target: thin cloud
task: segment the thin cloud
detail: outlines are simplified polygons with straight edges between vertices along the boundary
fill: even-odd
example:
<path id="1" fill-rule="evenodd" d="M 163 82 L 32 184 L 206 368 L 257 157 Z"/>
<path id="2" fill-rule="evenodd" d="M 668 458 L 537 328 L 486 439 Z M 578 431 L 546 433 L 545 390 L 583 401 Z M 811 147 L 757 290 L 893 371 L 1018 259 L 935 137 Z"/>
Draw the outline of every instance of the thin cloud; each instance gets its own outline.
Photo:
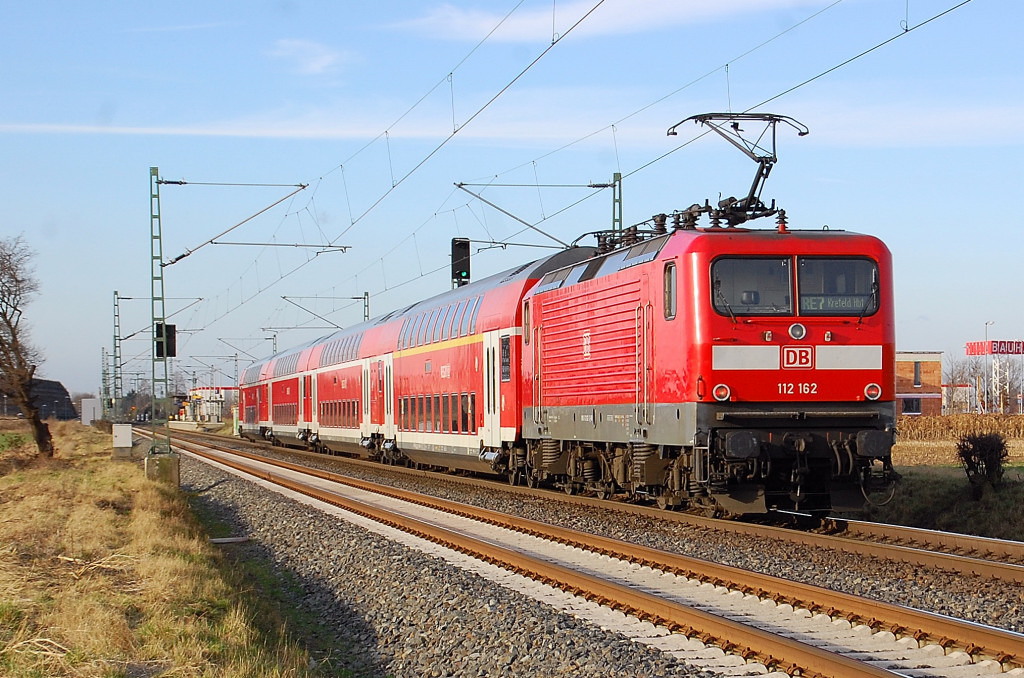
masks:
<path id="1" fill-rule="evenodd" d="M 320 75 L 334 72 L 351 59 L 347 54 L 340 52 L 320 43 L 306 40 L 288 39 L 277 40 L 274 48 L 268 52 L 270 56 L 287 62 L 299 73 L 305 75 Z"/>
<path id="2" fill-rule="evenodd" d="M 800 7 L 825 5 L 827 0 L 715 0 L 649 0 L 645 2 L 609 2 L 597 9 L 577 31 L 590 37 L 634 33 L 717 20 L 736 15 Z M 397 28 L 408 30 L 428 37 L 451 40 L 478 40 L 502 21 L 503 14 L 443 4 L 427 11 L 423 16 L 396 24 Z M 554 9 L 538 9 L 513 13 L 491 37 L 495 40 L 509 42 L 532 41 L 557 38 L 595 6 L 597 0 L 584 0 L 565 4 L 554 5 Z"/>
<path id="3" fill-rule="evenodd" d="M 1024 102 L 971 100 L 962 104 L 954 101 L 888 98 L 887 103 L 864 103 L 837 95 L 835 99 L 820 97 L 798 99 L 786 106 L 786 112 L 811 127 L 811 135 L 802 143 L 835 148 L 984 147 L 1024 142 Z M 306 109 L 288 107 L 233 119 L 190 124 L 144 125 L 102 125 L 78 123 L 0 123 L 0 134 L 78 134 L 303 139 L 373 139 L 382 133 L 379 116 L 361 115 L 356 111 L 379 110 L 389 104 L 379 101 L 370 106 L 350 101 Z M 620 111 L 604 110 L 601 102 L 620 100 L 615 91 L 579 88 L 570 92 L 572 100 L 586 105 L 537 107 L 536 102 L 554 100 L 565 91 L 550 92 L 537 88 L 506 99 L 503 105 L 458 132 L 461 139 L 497 144 L 518 143 L 559 146 L 597 131 L 596 143 L 605 143 L 611 133 L 606 126 Z M 632 148 L 646 147 L 665 148 L 665 128 L 679 117 L 652 112 L 616 126 L 615 140 Z M 450 112 L 438 109 L 388 130 L 392 139 L 439 140 L 452 132 Z M 580 110 L 590 112 L 581 119 Z"/>

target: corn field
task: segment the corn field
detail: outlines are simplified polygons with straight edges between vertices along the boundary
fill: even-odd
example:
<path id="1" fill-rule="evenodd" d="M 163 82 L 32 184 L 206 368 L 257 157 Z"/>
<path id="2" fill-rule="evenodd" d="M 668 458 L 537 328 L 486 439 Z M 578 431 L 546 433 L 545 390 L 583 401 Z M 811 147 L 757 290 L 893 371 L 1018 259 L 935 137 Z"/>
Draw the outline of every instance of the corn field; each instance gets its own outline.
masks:
<path id="1" fill-rule="evenodd" d="M 898 440 L 910 440 L 927 441 L 946 440 L 955 441 L 965 435 L 992 433 L 1000 433 L 1007 439 L 1024 439 L 1024 416 L 1011 415 L 957 414 L 941 416 L 899 416 L 897 422 Z"/>

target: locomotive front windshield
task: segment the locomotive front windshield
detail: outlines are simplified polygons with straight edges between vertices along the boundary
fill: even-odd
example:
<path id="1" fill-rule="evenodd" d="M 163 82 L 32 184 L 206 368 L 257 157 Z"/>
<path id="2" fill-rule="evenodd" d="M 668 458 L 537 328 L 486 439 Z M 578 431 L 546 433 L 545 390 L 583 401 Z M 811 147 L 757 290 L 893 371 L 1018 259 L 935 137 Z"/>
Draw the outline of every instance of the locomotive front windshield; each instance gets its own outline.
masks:
<path id="1" fill-rule="evenodd" d="M 717 313 L 730 316 L 780 316 L 795 315 L 793 298 L 798 299 L 799 315 L 814 316 L 866 316 L 877 312 L 879 305 L 877 264 L 870 259 L 859 257 L 797 257 L 795 275 L 792 257 L 720 257 L 711 264 L 712 302 Z"/>
<path id="2" fill-rule="evenodd" d="M 879 305 L 878 282 L 878 269 L 876 263 L 866 258 L 823 258 L 801 257 L 798 261 L 799 309 L 801 315 L 862 316 L 870 315 L 877 311 Z"/>

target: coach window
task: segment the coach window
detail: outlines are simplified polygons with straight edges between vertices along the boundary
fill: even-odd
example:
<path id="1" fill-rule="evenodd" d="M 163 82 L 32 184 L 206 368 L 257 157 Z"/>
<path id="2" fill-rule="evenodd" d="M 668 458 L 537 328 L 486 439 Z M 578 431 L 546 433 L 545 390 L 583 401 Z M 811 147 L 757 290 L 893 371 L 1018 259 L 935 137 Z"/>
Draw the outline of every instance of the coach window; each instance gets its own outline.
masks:
<path id="1" fill-rule="evenodd" d="M 400 331 L 397 343 L 398 350 L 404 348 L 404 340 L 411 320 L 407 317 L 404 321 Z"/>
<path id="2" fill-rule="evenodd" d="M 426 432 L 433 432 L 432 424 L 433 420 L 432 409 L 432 399 L 430 395 L 425 396 L 424 430 Z"/>
<path id="3" fill-rule="evenodd" d="M 438 395 L 433 395 L 433 432 L 441 432 L 441 397 Z"/>
<path id="4" fill-rule="evenodd" d="M 424 315 L 424 319 L 417 342 L 417 346 L 428 344 L 430 340 L 430 330 L 436 310 L 431 310 L 430 312 Z"/>
<path id="5" fill-rule="evenodd" d="M 470 326 L 470 333 L 476 333 L 476 326 L 477 316 L 479 312 L 482 305 L 482 298 L 478 296 L 477 302 L 473 310 Z"/>
<path id="6" fill-rule="evenodd" d="M 465 299 L 457 304 L 450 320 L 449 336 L 453 339 L 459 337 L 459 330 L 462 314 L 465 308 L 466 303 Z"/>
<path id="7" fill-rule="evenodd" d="M 450 414 L 449 405 L 450 401 L 447 395 L 439 396 L 441 403 L 441 431 L 444 433 L 450 433 Z"/>
<path id="8" fill-rule="evenodd" d="M 461 419 L 460 430 L 464 433 L 470 432 L 470 414 L 469 395 L 464 392 L 461 396 Z"/>
<path id="9" fill-rule="evenodd" d="M 424 396 L 417 396 L 417 430 L 421 432 L 425 431 L 425 413 Z"/>
<path id="10" fill-rule="evenodd" d="M 476 393 L 472 391 L 469 395 L 469 420 L 470 424 L 469 429 L 471 433 L 477 433 L 476 412 Z"/>
<path id="11" fill-rule="evenodd" d="M 470 319 L 474 311 L 477 302 L 477 298 L 473 298 L 468 301 L 461 320 L 460 332 L 460 336 L 467 336 L 470 332 Z"/>
<path id="12" fill-rule="evenodd" d="M 450 394 L 450 406 L 451 428 L 451 433 L 457 433 L 460 431 L 459 426 L 459 398 L 458 394 Z"/>
<path id="13" fill-rule="evenodd" d="M 449 307 L 445 306 L 437 312 L 437 325 L 434 326 L 434 341 L 435 343 L 443 339 L 447 339 L 443 331 L 444 323 L 447 319 L 447 312 L 449 312 Z"/>
<path id="14" fill-rule="evenodd" d="M 444 308 L 439 308 L 435 310 L 433 321 L 431 325 L 430 332 L 427 338 L 428 343 L 435 343 L 439 341 L 440 337 L 440 326 L 442 317 L 444 313 Z"/>
<path id="15" fill-rule="evenodd" d="M 449 332 L 451 316 L 453 314 L 454 306 L 450 304 L 445 307 L 441 322 L 440 324 L 441 330 L 440 341 L 446 341 L 449 339 Z"/>
<path id="16" fill-rule="evenodd" d="M 511 339 L 508 335 L 500 337 L 500 378 L 501 382 L 511 382 Z"/>
<path id="17" fill-rule="evenodd" d="M 423 337 L 424 327 L 429 316 L 426 313 L 418 315 L 416 328 L 414 336 L 412 340 L 411 346 L 419 346 L 424 342 L 422 341 Z"/>
<path id="18" fill-rule="evenodd" d="M 664 274 L 664 315 L 666 319 L 670 320 L 674 318 L 676 314 L 676 267 L 674 262 L 670 262 L 665 265 Z"/>

